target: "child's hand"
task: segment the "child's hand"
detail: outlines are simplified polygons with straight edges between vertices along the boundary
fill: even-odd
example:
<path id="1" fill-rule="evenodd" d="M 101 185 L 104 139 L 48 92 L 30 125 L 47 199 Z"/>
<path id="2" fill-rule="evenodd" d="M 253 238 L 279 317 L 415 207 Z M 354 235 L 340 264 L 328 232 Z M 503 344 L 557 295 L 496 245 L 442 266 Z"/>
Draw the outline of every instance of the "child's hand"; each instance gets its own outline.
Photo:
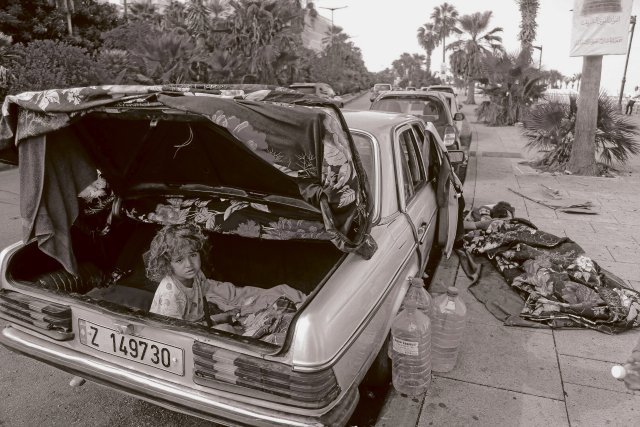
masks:
<path id="1" fill-rule="evenodd" d="M 214 325 L 225 323 L 231 324 L 238 319 L 240 313 L 240 309 L 234 309 L 229 311 L 209 316 L 211 319 Z"/>

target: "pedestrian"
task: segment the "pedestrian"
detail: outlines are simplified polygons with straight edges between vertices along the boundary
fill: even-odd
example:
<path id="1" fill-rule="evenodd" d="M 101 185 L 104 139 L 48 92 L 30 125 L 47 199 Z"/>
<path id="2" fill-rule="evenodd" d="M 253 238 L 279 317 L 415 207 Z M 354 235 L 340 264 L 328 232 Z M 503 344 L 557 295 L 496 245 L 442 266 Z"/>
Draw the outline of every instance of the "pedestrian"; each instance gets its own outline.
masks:
<path id="1" fill-rule="evenodd" d="M 626 105 L 625 114 L 627 115 L 631 115 L 633 111 L 633 107 L 635 103 L 636 99 L 640 99 L 640 87 L 636 86 L 633 93 L 628 100 L 627 104 Z"/>

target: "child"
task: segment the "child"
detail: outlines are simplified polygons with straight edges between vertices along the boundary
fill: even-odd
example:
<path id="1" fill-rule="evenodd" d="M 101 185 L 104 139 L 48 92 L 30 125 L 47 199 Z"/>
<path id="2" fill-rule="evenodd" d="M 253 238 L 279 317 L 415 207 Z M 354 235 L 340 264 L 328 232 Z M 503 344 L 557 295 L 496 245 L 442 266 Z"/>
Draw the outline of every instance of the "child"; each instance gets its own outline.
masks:
<path id="1" fill-rule="evenodd" d="M 151 305 L 150 312 L 166 316 L 197 322 L 202 321 L 205 315 L 204 299 L 206 279 L 201 270 L 202 266 L 201 253 L 205 245 L 206 238 L 198 226 L 191 224 L 165 226 L 158 232 L 152 241 L 150 249 L 147 254 L 146 273 L 148 278 L 159 283 Z"/>

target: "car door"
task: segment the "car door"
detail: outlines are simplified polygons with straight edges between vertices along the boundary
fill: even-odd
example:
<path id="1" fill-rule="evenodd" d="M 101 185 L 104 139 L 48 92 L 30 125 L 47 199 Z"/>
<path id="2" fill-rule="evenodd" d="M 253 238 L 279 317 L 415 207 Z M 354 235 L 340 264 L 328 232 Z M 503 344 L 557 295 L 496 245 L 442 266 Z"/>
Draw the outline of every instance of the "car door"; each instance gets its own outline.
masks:
<path id="1" fill-rule="evenodd" d="M 438 209 L 438 223 L 437 238 L 438 244 L 447 258 L 450 256 L 455 242 L 459 223 L 459 204 L 462 193 L 462 185 L 453 172 L 446 150 L 435 129 L 430 129 L 419 124 L 413 124 L 414 131 L 418 134 L 421 145 L 423 160 L 427 173 L 428 184 L 435 190 Z"/>
<path id="2" fill-rule="evenodd" d="M 425 268 L 436 231 L 437 209 L 436 194 L 433 186 L 429 184 L 421 150 L 419 144 L 418 136 L 411 125 L 407 124 L 397 129 L 395 133 L 394 144 L 397 177 L 401 210 L 408 218 L 412 226 L 414 236 L 418 245 L 421 267 L 421 271 Z"/>

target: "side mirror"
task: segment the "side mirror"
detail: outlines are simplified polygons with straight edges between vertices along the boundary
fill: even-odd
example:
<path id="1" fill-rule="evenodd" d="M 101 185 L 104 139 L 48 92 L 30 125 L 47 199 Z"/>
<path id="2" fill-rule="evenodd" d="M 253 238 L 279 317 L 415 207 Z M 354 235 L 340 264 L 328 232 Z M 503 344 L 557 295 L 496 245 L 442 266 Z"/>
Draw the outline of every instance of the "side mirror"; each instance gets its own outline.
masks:
<path id="1" fill-rule="evenodd" d="M 465 117 L 464 113 L 459 112 L 455 114 L 453 118 L 454 121 L 461 121 L 465 119 Z"/>
<path id="2" fill-rule="evenodd" d="M 467 160 L 467 156 L 465 152 L 461 150 L 447 150 L 450 162 L 453 166 L 455 166 L 459 164 L 466 164 Z"/>

